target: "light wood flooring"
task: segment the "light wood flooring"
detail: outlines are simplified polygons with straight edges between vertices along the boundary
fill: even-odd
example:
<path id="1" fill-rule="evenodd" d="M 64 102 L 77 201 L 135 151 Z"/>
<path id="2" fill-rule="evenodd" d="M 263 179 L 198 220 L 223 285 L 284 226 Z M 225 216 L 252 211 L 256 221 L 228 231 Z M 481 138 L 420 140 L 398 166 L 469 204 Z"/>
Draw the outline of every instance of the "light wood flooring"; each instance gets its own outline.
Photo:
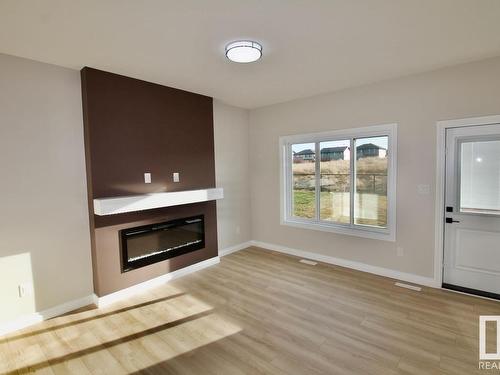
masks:
<path id="1" fill-rule="evenodd" d="M 87 374 L 278 374 L 484 374 L 489 372 L 478 369 L 478 318 L 479 314 L 500 315 L 500 303 L 430 288 L 418 292 L 394 286 L 394 280 L 321 263 L 315 266 L 299 263 L 297 258 L 256 248 L 250 248 L 222 258 L 220 264 L 182 278 L 104 309 L 89 308 L 50 320 L 0 339 L 0 373 Z"/>

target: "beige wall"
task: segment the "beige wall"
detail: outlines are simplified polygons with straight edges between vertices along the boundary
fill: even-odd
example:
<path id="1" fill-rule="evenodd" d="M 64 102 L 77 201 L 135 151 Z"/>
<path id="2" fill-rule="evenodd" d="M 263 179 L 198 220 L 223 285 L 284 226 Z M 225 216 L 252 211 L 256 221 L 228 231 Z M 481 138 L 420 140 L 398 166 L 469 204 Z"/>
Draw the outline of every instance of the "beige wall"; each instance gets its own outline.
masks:
<path id="1" fill-rule="evenodd" d="M 214 106 L 215 159 L 216 163 L 216 186 L 224 188 L 224 199 L 217 202 L 218 237 L 219 250 L 223 250 L 250 240 L 251 236 L 250 219 L 250 202 L 248 156 L 248 111 L 224 104 L 215 99 Z"/>
<path id="2" fill-rule="evenodd" d="M 37 311 L 41 311 L 66 302 L 88 296 L 92 293 L 92 281 L 84 159 L 83 132 L 79 72 L 41 63 L 0 54 L 0 169 L 1 173 L 0 196 L 0 323 Z M 25 282 L 34 284 L 34 295 L 18 298 L 18 285 Z"/>
<path id="3" fill-rule="evenodd" d="M 436 124 L 438 120 L 500 114 L 500 57 L 475 63 L 458 66 L 424 74 L 416 75 L 334 93 L 262 108 L 250 111 L 250 156 L 252 216 L 252 239 L 259 241 L 309 251 L 372 265 L 429 277 L 433 277 Z M 294 228 L 280 225 L 279 152 L 278 143 L 279 136 L 337 129 L 360 127 L 398 122 L 397 237 L 396 243 Z M 417 184 L 430 184 L 431 195 L 418 195 Z M 397 256 L 397 246 L 404 248 L 404 256 Z"/>

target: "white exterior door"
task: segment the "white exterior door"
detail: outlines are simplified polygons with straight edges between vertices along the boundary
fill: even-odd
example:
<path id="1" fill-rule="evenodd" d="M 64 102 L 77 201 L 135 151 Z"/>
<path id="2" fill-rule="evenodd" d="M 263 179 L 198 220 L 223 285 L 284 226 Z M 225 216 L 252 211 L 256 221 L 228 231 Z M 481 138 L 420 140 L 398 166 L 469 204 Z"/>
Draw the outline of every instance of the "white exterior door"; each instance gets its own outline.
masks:
<path id="1" fill-rule="evenodd" d="M 446 176 L 443 286 L 464 291 L 495 297 L 500 297 L 500 124 L 475 126 L 446 129 Z"/>

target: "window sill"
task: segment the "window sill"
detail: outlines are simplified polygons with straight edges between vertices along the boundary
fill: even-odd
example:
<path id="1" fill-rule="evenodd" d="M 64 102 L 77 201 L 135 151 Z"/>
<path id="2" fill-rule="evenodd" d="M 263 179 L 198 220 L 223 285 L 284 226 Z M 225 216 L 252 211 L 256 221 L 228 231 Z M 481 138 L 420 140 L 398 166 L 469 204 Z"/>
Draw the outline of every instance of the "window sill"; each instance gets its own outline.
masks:
<path id="1" fill-rule="evenodd" d="M 334 233 L 379 240 L 395 242 L 395 234 L 391 233 L 387 230 L 367 227 L 366 229 L 356 228 L 341 225 L 327 224 L 320 222 L 311 222 L 289 219 L 281 220 L 281 225 L 289 226 L 297 228 L 314 230 Z"/>

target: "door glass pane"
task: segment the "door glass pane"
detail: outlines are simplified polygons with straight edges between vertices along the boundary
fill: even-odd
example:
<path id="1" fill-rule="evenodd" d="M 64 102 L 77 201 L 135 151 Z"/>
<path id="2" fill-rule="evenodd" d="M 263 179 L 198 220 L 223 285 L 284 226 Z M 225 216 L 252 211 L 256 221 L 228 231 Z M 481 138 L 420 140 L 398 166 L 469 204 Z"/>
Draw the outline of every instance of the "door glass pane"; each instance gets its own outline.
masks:
<path id="1" fill-rule="evenodd" d="M 382 227 L 387 227 L 387 196 L 388 148 L 388 136 L 379 136 L 381 137 L 359 138 L 355 140 L 356 157 L 355 166 L 355 173 L 356 179 L 355 183 L 354 224 Z"/>
<path id="2" fill-rule="evenodd" d="M 292 156 L 293 160 L 292 167 L 293 189 L 292 196 L 293 215 L 302 218 L 315 218 L 316 212 L 315 179 L 315 143 L 292 144 Z"/>
<path id="3" fill-rule="evenodd" d="M 320 142 L 320 172 L 321 176 L 320 211 L 320 219 L 325 220 L 348 224 L 350 223 L 350 140 L 342 140 L 338 141 Z"/>
<path id="4" fill-rule="evenodd" d="M 479 141 L 465 142 L 461 143 L 460 178 L 460 212 L 500 214 L 500 140 L 493 141 Z"/>

